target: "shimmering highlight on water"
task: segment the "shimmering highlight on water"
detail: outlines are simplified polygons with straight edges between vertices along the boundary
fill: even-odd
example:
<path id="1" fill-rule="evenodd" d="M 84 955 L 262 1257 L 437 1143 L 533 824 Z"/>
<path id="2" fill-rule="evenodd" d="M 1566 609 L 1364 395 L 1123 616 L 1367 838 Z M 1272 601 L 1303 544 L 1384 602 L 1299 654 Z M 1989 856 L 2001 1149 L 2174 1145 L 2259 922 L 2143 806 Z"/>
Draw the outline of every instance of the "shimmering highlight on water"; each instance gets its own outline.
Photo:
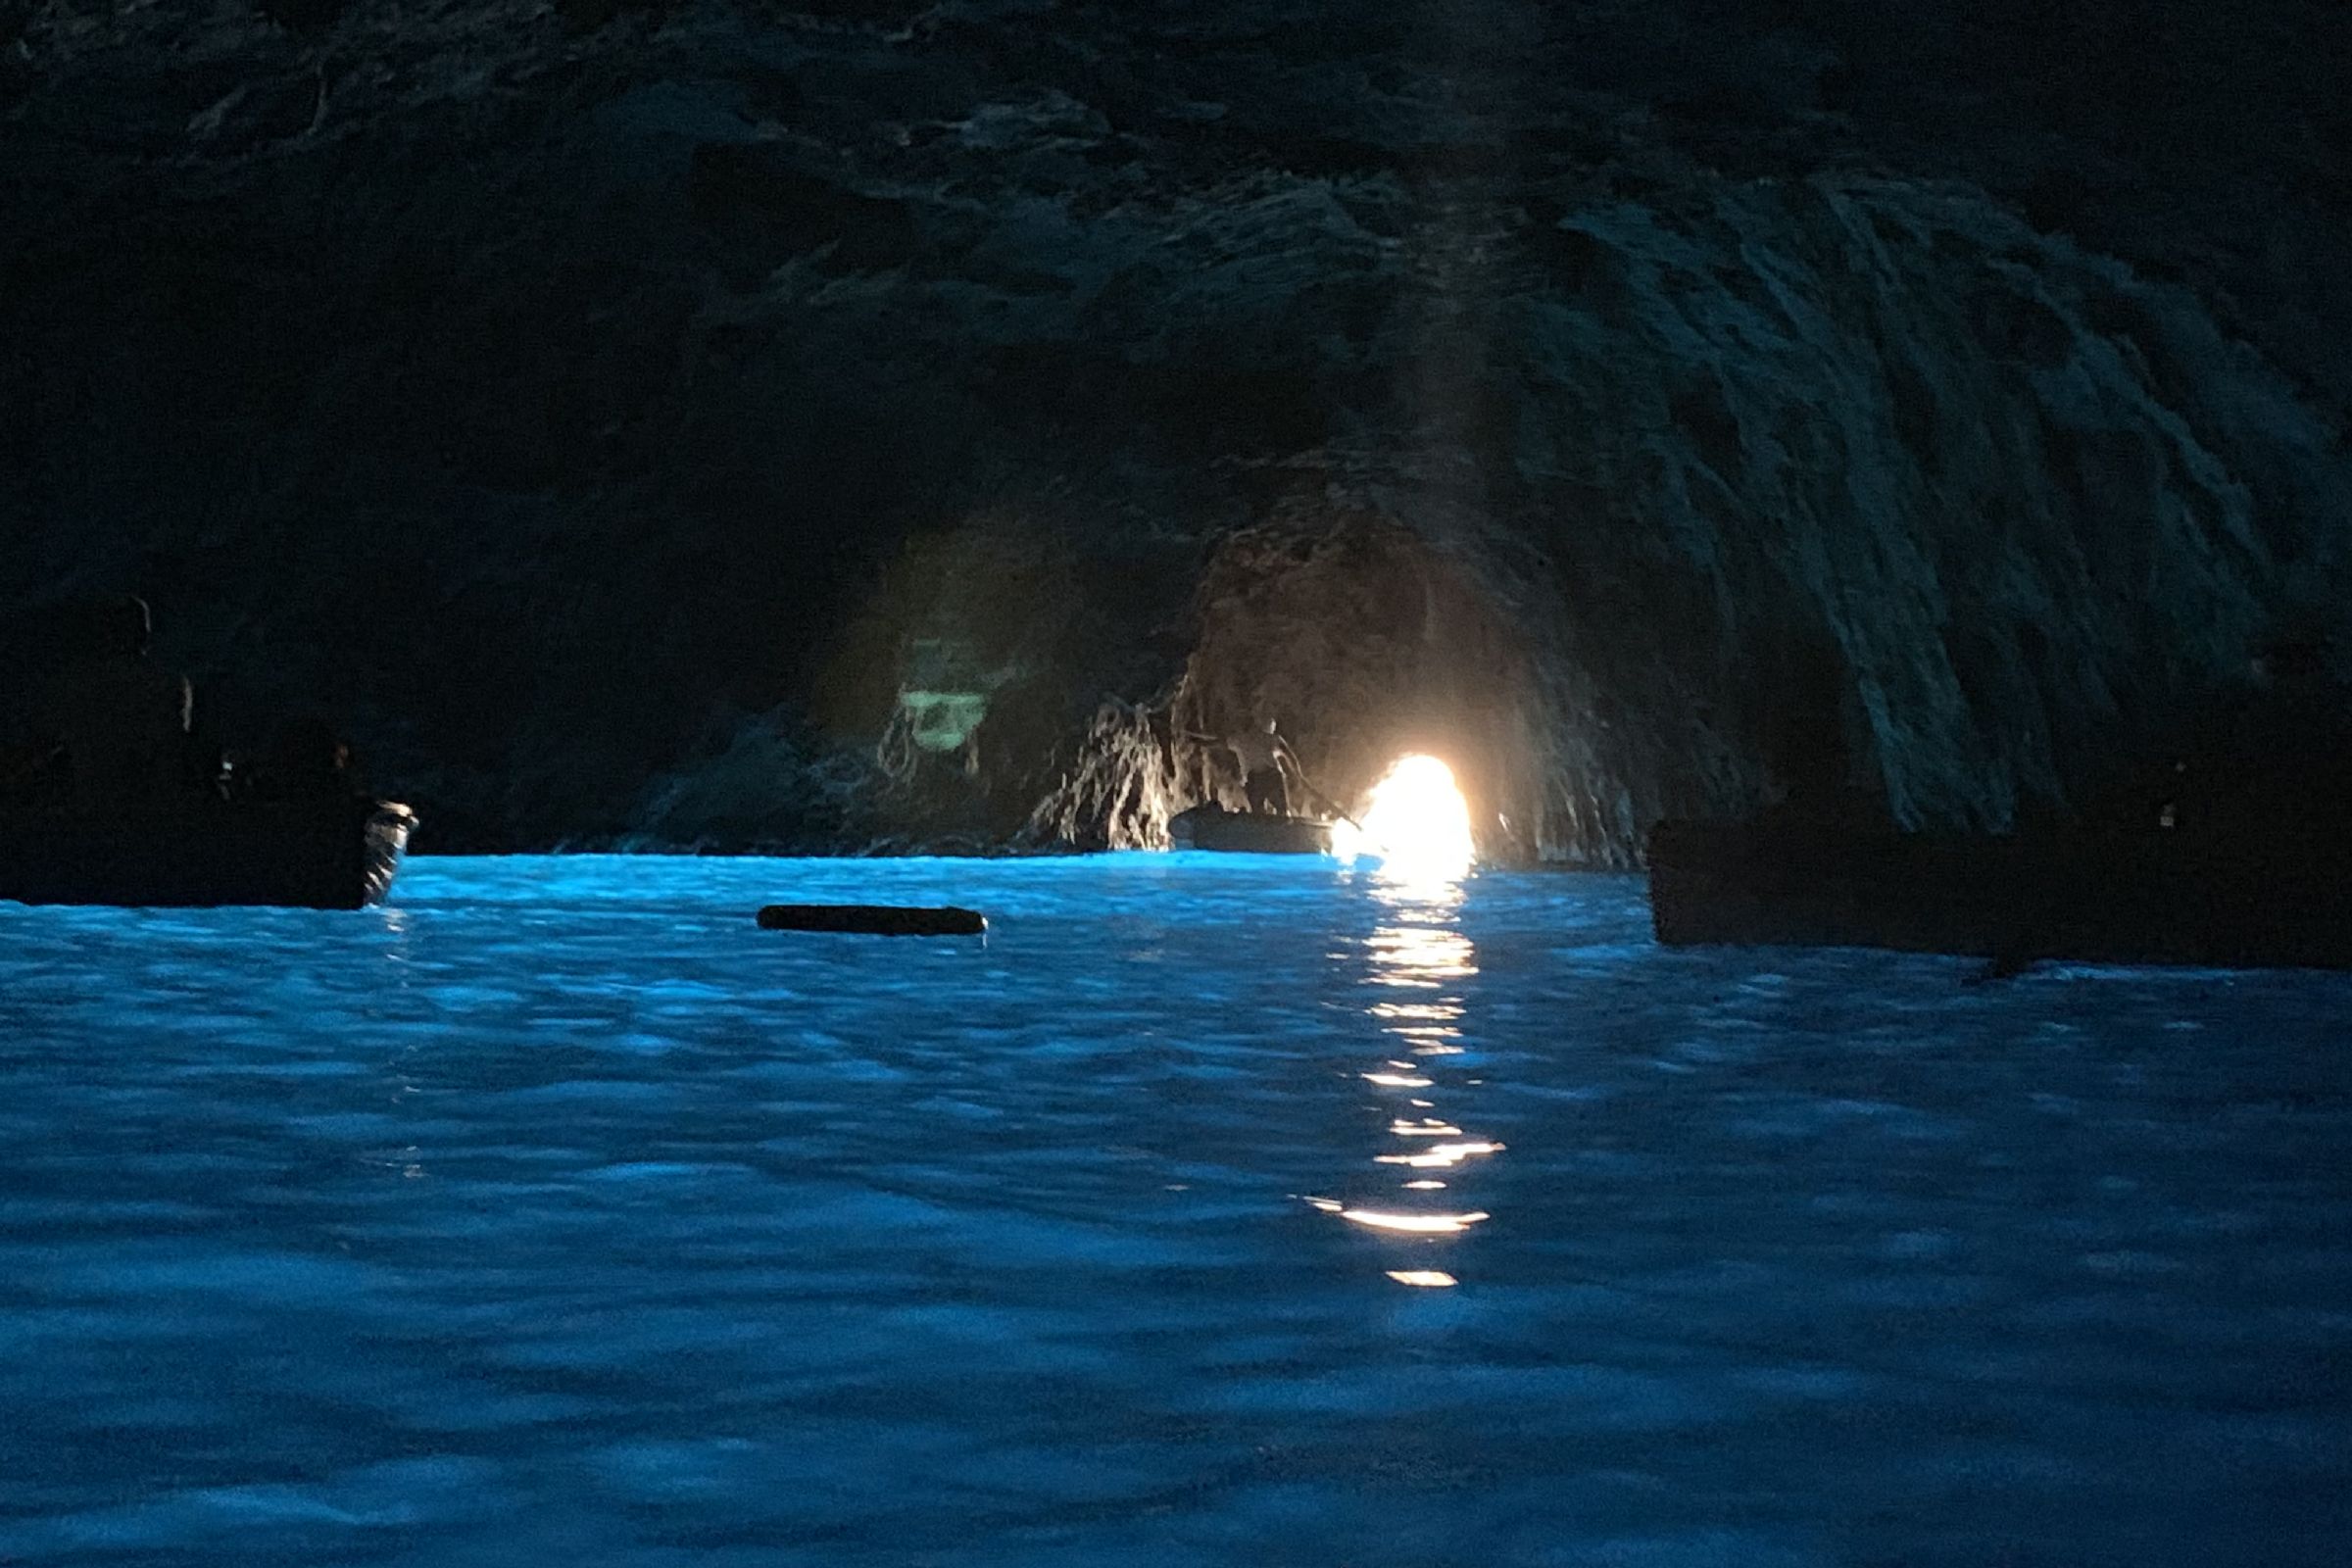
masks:
<path id="1" fill-rule="evenodd" d="M 2336 1563 L 2352 1523 L 2352 984 L 2340 977 L 2058 970 L 1974 987 L 1967 962 L 1880 955 L 1658 951 L 1634 881 L 1514 874 L 1403 887 L 1310 860 L 1120 856 L 1069 861 L 418 860 L 374 912 L 0 910 L 0 1562 L 122 1564 L 1609 1564 Z M 759 932 L 762 902 L 962 903 L 993 917 L 986 940 L 921 941 Z"/>

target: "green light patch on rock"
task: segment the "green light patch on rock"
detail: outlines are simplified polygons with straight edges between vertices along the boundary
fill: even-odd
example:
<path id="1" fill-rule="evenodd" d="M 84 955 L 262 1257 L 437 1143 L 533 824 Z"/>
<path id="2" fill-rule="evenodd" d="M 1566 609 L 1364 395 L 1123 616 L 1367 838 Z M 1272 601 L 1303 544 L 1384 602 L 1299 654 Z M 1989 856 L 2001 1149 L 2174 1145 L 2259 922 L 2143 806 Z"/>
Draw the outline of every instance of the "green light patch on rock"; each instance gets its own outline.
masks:
<path id="1" fill-rule="evenodd" d="M 962 748 L 987 715 L 988 696 L 978 692 L 903 689 L 898 700 L 908 715 L 911 737 L 918 749 L 934 753 L 953 753 Z"/>

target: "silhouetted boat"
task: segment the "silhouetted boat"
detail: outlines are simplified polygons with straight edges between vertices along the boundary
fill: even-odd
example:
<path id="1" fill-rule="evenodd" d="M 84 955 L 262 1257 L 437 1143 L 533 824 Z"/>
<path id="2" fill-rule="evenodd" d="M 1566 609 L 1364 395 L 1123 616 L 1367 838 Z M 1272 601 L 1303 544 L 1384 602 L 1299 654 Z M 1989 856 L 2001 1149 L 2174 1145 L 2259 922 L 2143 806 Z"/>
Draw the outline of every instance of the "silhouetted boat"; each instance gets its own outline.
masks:
<path id="1" fill-rule="evenodd" d="M 934 906 L 821 904 L 769 905 L 757 910 L 756 921 L 761 929 L 803 932 L 912 936 L 984 935 L 989 927 L 985 916 L 977 911 L 954 906 Z"/>
<path id="2" fill-rule="evenodd" d="M 2007 966 L 2044 957 L 2126 963 L 2352 968 L 2352 854 L 2343 843 L 2279 836 L 2259 840 L 2161 830 L 1950 836 L 1854 832 L 1809 824 L 1664 822 L 1648 838 L 1649 882 L 1654 931 L 1660 943 L 1867 947 L 1988 956 Z"/>
<path id="3" fill-rule="evenodd" d="M 1169 819 L 1170 840 L 1176 849 L 1271 854 L 1323 854 L 1330 850 L 1330 823 L 1298 816 L 1232 812 L 1209 802 L 1190 808 Z"/>
<path id="4" fill-rule="evenodd" d="M 101 815 L 41 809 L 0 811 L 0 899 L 29 904 L 151 906 L 275 906 L 354 909 L 382 899 L 393 879 L 416 817 L 406 806 L 352 797 L 310 803 L 219 803 L 204 801 Z"/>

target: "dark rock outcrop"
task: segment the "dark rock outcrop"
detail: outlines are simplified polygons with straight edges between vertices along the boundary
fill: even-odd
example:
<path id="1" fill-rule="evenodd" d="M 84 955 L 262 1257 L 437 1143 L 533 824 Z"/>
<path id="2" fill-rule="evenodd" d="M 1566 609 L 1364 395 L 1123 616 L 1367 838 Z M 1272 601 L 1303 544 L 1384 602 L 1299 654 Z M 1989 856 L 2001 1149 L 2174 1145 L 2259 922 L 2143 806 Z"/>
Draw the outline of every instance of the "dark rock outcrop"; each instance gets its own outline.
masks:
<path id="1" fill-rule="evenodd" d="M 0 13 L 0 612 L 106 588 L 149 591 L 177 662 L 227 710 L 319 707 L 346 716 L 378 777 L 418 802 L 438 849 L 614 841 L 783 846 L 1152 842 L 1169 812 L 1219 783 L 1182 735 L 1272 710 L 1336 792 L 1412 743 L 1453 758 L 1492 847 L 1571 859 L 1622 860 L 1656 816 L 1757 804 L 1825 766 L 1901 824 L 1993 825 L 2075 803 L 2118 745 L 2237 662 L 2280 615 L 2341 617 L 2352 372 L 2347 16 L 2314 0 L 2050 7 L 1932 0 L 1894 15 L 1835 0 L 1207 6 L 454 0 L 92 11 L 55 1 Z"/>

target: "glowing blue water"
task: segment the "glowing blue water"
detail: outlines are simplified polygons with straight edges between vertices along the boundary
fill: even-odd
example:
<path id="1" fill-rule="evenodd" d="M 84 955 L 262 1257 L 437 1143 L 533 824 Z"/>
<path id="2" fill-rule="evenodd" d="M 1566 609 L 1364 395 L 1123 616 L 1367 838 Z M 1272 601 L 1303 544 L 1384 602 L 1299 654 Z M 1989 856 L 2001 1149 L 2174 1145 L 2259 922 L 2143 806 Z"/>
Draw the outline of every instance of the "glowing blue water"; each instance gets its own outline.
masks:
<path id="1" fill-rule="evenodd" d="M 1448 898 L 1290 860 L 1139 857 L 1001 863 L 554 859 L 414 862 L 384 911 L 0 912 L 0 1561 L 174 1564 L 1680 1564 L 2318 1563 L 2343 1560 L 2352 1446 L 2352 981 L 2309 975 L 2056 971 L 1973 987 L 1967 962 L 1879 955 L 1660 952 L 1633 881 L 1494 874 Z M 750 911 L 779 898 L 967 903 L 996 918 L 986 943 L 761 933 Z M 1389 1232 L 1363 1218 L 1489 1215 L 1450 1235 Z"/>

